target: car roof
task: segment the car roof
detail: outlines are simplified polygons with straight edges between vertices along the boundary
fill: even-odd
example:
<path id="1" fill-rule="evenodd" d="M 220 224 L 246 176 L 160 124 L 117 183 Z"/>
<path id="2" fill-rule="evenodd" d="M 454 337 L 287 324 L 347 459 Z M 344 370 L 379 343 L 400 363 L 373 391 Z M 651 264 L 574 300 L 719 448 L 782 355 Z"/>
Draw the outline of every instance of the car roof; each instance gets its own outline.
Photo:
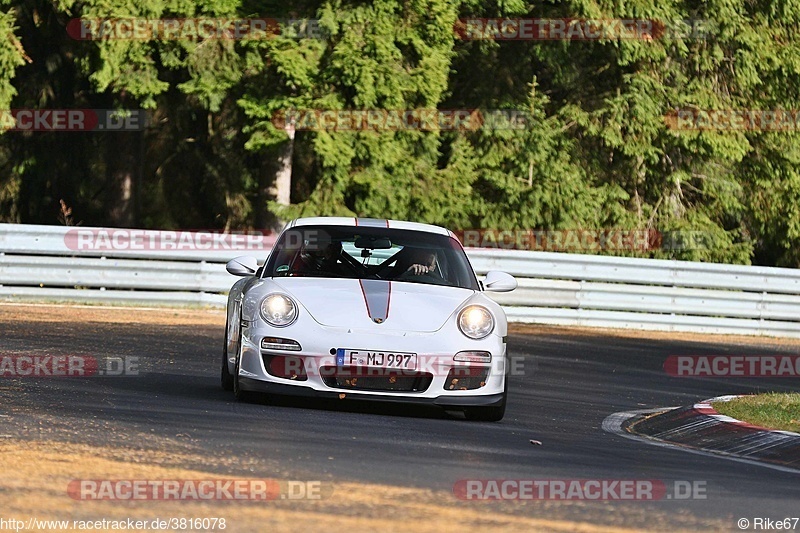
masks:
<path id="1" fill-rule="evenodd" d="M 449 230 L 439 226 L 416 222 L 381 219 L 349 217 L 308 217 L 296 219 L 288 223 L 285 229 L 301 226 L 322 226 L 326 225 L 331 226 L 346 226 L 381 227 L 395 229 L 412 230 L 448 236 L 456 238 L 455 234 Z"/>

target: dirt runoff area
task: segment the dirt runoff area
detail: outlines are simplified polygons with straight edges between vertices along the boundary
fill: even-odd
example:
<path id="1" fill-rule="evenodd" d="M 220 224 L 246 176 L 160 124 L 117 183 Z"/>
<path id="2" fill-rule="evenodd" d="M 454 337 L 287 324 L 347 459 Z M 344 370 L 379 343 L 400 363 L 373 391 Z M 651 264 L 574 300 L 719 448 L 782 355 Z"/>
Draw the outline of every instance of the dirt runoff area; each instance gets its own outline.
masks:
<path id="1" fill-rule="evenodd" d="M 371 484 L 323 482 L 306 493 L 288 488 L 286 482 L 214 475 L 198 471 L 159 465 L 166 459 L 157 452 L 131 452 L 125 461 L 119 459 L 120 451 L 73 444 L 38 442 L 19 443 L 6 440 L 0 442 L 0 498 L 2 502 L 0 517 L 7 529 L 16 529 L 9 520 L 19 521 L 21 531 L 119 531 L 142 525 L 140 531 L 187 530 L 240 532 L 257 531 L 399 531 L 432 532 L 453 531 L 540 531 L 597 533 L 635 530 L 576 522 L 527 517 L 500 509 L 492 502 L 457 502 L 451 493 Z M 255 481 L 267 483 L 267 492 L 247 491 Z M 164 488 L 170 480 L 184 484 L 176 493 Z M 193 482 L 193 490 L 187 491 L 186 480 Z M 236 496 L 258 498 L 254 500 L 237 500 Z M 160 482 L 154 490 L 152 480 Z"/>

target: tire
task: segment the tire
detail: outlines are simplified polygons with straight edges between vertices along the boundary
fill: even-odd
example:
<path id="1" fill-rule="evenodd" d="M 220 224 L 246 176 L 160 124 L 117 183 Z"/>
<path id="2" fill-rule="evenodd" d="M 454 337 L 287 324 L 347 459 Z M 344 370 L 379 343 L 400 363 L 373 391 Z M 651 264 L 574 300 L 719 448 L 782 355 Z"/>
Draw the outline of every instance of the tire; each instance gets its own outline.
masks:
<path id="1" fill-rule="evenodd" d="M 241 338 L 242 334 L 240 329 L 237 345 L 238 349 L 233 379 L 233 390 L 236 400 L 240 402 L 250 402 L 254 397 L 254 393 L 242 389 L 239 380 L 239 374 L 241 358 L 241 349 L 242 345 Z"/>
<path id="2" fill-rule="evenodd" d="M 494 422 L 502 420 L 504 416 L 506 408 L 508 392 L 508 387 L 509 375 L 506 373 L 504 388 L 501 403 L 495 406 L 490 406 L 472 407 L 464 409 L 464 413 L 467 420 L 473 421 Z"/>
<path id="3" fill-rule="evenodd" d="M 229 324 L 226 322 L 222 355 L 221 378 L 220 380 L 222 389 L 226 391 L 234 391 L 234 377 L 230 374 L 228 366 L 228 328 Z"/>

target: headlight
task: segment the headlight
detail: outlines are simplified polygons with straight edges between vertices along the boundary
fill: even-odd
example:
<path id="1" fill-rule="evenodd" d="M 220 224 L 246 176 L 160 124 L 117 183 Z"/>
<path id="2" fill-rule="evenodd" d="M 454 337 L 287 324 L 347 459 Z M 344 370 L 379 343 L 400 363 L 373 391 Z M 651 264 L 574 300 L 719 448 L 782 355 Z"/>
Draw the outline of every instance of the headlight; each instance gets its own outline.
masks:
<path id="1" fill-rule="evenodd" d="M 467 307 L 460 312 L 458 319 L 458 324 L 462 333 L 468 337 L 474 339 L 481 339 L 487 336 L 493 331 L 494 325 L 494 320 L 491 314 L 486 308 L 475 305 Z"/>
<path id="2" fill-rule="evenodd" d="M 291 298 L 282 294 L 270 294 L 261 302 L 261 314 L 265 321 L 271 325 L 277 327 L 284 327 L 293 323 L 296 319 L 298 315 L 298 310 L 297 306 Z"/>

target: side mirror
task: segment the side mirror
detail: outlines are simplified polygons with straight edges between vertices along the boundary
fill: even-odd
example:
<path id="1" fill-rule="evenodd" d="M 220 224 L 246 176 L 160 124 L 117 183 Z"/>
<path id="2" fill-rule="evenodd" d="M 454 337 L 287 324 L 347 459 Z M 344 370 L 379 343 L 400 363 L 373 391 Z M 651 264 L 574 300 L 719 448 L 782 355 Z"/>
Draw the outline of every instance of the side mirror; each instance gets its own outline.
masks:
<path id="1" fill-rule="evenodd" d="M 238 276 L 251 276 L 255 274 L 258 269 L 257 258 L 250 256 L 240 256 L 229 261 L 226 265 L 226 269 L 230 274 Z"/>
<path id="2" fill-rule="evenodd" d="M 506 272 L 498 271 L 489 271 L 486 275 L 483 284 L 485 291 L 496 292 L 507 292 L 512 291 L 517 288 L 517 282 L 515 278 Z"/>

